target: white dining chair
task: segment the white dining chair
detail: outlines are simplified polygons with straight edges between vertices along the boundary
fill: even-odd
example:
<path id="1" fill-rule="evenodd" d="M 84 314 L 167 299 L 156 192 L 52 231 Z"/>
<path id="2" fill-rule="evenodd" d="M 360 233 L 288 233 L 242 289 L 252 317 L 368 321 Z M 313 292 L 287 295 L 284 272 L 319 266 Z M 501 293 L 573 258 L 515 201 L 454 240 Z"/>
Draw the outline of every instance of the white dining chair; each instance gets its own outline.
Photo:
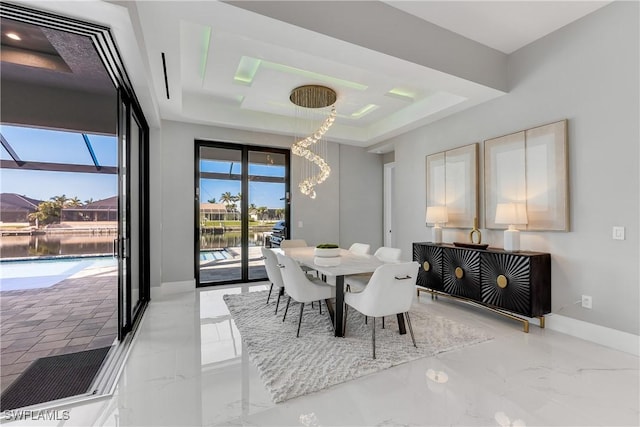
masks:
<path id="1" fill-rule="evenodd" d="M 364 274 L 350 275 L 345 278 L 346 292 L 361 292 L 366 286 L 372 275 L 369 272 Z M 400 248 L 384 247 L 384 246 L 377 249 L 373 255 L 382 261 L 388 263 L 396 263 L 400 262 L 402 251 Z"/>
<path id="2" fill-rule="evenodd" d="M 283 318 L 283 323 L 286 319 L 286 316 L 291 299 L 293 299 L 301 304 L 297 332 L 296 337 L 299 337 L 300 329 L 304 306 L 307 303 L 324 299 L 329 306 L 329 298 L 335 298 L 336 292 L 335 287 L 331 286 L 317 278 L 310 277 L 303 272 L 300 266 L 296 261 L 289 257 L 281 254 L 277 254 L 278 261 L 280 266 L 283 281 L 286 291 L 289 296 Z"/>
<path id="3" fill-rule="evenodd" d="M 358 255 L 368 255 L 370 251 L 370 245 L 368 244 L 358 243 L 354 243 L 349 247 L 348 251 L 352 253 Z"/>
<path id="4" fill-rule="evenodd" d="M 375 270 L 367 286 L 361 293 L 346 293 L 344 297 L 345 306 L 344 313 L 344 327 L 346 328 L 348 305 L 366 316 L 373 317 L 372 326 L 372 341 L 373 359 L 376 359 L 375 330 L 375 318 L 393 315 L 402 313 L 406 319 L 414 347 L 417 347 L 410 319 L 409 312 L 413 299 L 419 265 L 415 262 L 384 264 Z"/>
<path id="5" fill-rule="evenodd" d="M 402 250 L 398 248 L 388 247 L 382 247 L 378 248 L 373 255 L 382 261 L 390 263 L 399 262 L 401 258 Z"/>
<path id="6" fill-rule="evenodd" d="M 282 240 L 280 243 L 280 248 L 284 249 L 289 248 L 293 248 L 308 247 L 307 243 L 305 240 L 301 239 L 293 239 L 291 240 Z M 315 271 L 314 269 L 307 266 L 302 266 L 303 271 L 308 272 L 306 273 Z M 316 276 L 318 276 L 318 274 L 316 271 Z"/>
<path id="7" fill-rule="evenodd" d="M 278 266 L 278 262 L 277 255 L 270 249 L 265 247 L 261 247 L 261 251 L 264 258 L 265 266 L 268 278 L 271 283 L 267 300 L 268 305 L 270 297 L 274 284 L 278 289 L 278 294 L 275 312 L 277 314 L 280 299 L 283 294 L 285 289 L 280 269 Z"/>

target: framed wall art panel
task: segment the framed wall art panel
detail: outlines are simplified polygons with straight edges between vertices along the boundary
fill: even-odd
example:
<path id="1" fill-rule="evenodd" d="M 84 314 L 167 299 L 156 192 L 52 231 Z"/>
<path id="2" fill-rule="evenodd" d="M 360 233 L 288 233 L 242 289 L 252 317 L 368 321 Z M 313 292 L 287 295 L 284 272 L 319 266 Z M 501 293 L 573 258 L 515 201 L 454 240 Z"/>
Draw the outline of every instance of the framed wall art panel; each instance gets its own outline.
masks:
<path id="1" fill-rule="evenodd" d="M 426 156 L 427 207 L 436 206 L 445 206 L 448 214 L 448 221 L 441 226 L 448 228 L 473 228 L 474 220 L 478 215 L 478 144 L 476 143 L 442 152 Z"/>
<path id="2" fill-rule="evenodd" d="M 567 136 L 567 120 L 557 122 L 487 140 L 484 144 L 485 166 L 484 188 L 485 200 L 485 227 L 492 229 L 503 229 L 507 226 L 495 223 L 496 209 L 498 204 L 507 203 L 525 204 L 528 223 L 517 227 L 523 230 L 538 231 L 569 231 Z"/>

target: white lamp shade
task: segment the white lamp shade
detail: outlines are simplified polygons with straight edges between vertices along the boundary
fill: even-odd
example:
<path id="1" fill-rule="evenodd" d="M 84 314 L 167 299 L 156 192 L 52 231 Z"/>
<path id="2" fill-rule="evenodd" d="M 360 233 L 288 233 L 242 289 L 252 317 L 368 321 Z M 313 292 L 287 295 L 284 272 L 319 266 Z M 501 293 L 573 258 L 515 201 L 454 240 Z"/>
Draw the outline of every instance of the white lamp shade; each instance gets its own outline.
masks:
<path id="1" fill-rule="evenodd" d="M 495 224 L 520 225 L 527 224 L 528 221 L 525 203 L 498 203 L 496 209 Z"/>
<path id="2" fill-rule="evenodd" d="M 426 222 L 435 224 L 448 222 L 448 214 L 446 206 L 428 206 L 426 212 Z"/>

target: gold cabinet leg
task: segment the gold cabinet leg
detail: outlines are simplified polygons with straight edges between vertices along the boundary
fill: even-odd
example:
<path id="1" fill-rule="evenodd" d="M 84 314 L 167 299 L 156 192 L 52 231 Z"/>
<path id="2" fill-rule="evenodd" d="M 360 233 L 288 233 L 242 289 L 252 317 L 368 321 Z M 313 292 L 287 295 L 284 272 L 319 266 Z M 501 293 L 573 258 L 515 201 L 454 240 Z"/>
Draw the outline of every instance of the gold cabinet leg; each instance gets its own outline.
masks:
<path id="1" fill-rule="evenodd" d="M 529 321 L 524 319 L 522 319 L 523 325 L 523 332 L 525 333 L 529 333 Z"/>
<path id="2" fill-rule="evenodd" d="M 540 322 L 539 327 L 541 328 L 545 328 L 545 317 L 543 316 L 539 316 L 538 318 Z"/>

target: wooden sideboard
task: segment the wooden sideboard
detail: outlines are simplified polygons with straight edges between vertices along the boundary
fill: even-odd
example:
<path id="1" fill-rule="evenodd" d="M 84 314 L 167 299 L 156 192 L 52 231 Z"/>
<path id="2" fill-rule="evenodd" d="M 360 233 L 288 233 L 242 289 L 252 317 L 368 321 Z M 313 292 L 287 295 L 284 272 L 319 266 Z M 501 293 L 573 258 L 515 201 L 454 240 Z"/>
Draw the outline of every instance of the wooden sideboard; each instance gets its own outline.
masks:
<path id="1" fill-rule="evenodd" d="M 479 305 L 499 314 L 523 322 L 524 333 L 529 331 L 529 320 L 519 316 L 536 317 L 540 319 L 540 327 L 544 327 L 544 315 L 551 312 L 551 263 L 550 254 L 535 252 L 508 252 L 501 249 L 490 248 L 485 250 L 458 247 L 448 244 L 435 244 L 428 242 L 413 243 L 413 260 L 417 261 L 420 265 L 417 281 L 418 296 L 421 291 L 429 292 L 433 296 L 442 295 L 464 300 L 475 305 Z"/>

